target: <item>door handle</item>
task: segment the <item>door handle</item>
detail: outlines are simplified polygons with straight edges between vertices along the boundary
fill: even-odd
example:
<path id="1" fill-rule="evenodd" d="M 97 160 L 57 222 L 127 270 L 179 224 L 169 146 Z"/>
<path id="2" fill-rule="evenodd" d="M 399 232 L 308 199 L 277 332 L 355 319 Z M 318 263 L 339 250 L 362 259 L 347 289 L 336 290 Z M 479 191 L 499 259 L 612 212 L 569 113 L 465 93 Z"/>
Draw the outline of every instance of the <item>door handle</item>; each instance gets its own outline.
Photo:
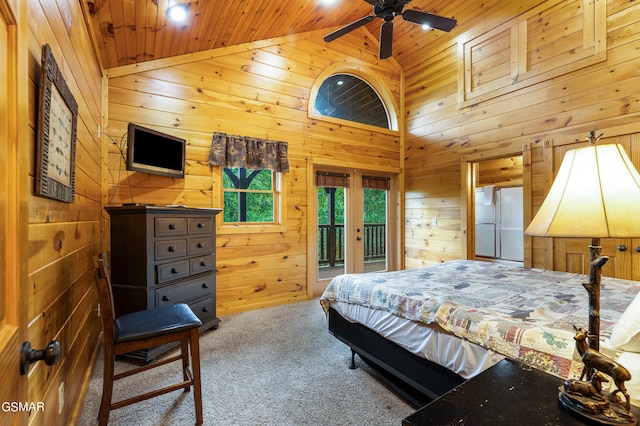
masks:
<path id="1" fill-rule="evenodd" d="M 26 375 L 31 364 L 44 359 L 46 365 L 54 365 L 60 359 L 61 351 L 60 341 L 54 340 L 49 342 L 45 349 L 41 350 L 32 350 L 30 342 L 24 342 L 21 349 L 20 369 L 21 375 Z"/>

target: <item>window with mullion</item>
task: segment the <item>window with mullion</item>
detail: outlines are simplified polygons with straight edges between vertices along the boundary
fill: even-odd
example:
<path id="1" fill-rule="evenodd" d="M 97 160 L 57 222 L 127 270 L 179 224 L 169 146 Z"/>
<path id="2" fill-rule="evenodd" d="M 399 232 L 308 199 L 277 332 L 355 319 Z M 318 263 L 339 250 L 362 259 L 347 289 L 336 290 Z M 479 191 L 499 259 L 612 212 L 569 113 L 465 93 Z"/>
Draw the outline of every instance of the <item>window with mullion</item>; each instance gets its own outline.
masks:
<path id="1" fill-rule="evenodd" d="M 224 203 L 224 223 L 275 223 L 275 204 L 276 196 L 275 173 L 269 170 L 254 170 L 241 168 L 224 168 L 223 179 Z"/>

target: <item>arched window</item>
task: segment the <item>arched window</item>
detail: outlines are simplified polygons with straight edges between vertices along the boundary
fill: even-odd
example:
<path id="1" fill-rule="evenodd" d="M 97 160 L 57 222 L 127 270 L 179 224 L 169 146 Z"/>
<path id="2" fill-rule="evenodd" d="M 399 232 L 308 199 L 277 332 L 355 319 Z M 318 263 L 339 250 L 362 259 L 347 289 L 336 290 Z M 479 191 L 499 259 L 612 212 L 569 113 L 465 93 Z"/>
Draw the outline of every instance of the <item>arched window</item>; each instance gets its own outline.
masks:
<path id="1" fill-rule="evenodd" d="M 355 76 L 347 74 L 334 74 L 325 79 L 318 90 L 314 106 L 315 113 L 327 116 L 389 129 L 391 125 L 386 107 L 377 92 L 365 81 Z"/>

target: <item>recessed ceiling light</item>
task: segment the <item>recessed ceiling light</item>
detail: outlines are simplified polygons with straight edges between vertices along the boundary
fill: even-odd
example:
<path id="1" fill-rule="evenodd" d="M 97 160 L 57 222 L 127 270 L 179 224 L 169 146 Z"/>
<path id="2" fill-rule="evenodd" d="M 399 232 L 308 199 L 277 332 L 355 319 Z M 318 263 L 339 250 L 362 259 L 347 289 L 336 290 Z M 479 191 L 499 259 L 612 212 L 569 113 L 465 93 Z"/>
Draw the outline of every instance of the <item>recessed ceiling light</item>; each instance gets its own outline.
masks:
<path id="1" fill-rule="evenodd" d="M 187 17 L 188 4 L 182 4 L 178 3 L 168 7 L 166 13 L 168 17 L 174 21 L 179 22 L 183 21 Z"/>

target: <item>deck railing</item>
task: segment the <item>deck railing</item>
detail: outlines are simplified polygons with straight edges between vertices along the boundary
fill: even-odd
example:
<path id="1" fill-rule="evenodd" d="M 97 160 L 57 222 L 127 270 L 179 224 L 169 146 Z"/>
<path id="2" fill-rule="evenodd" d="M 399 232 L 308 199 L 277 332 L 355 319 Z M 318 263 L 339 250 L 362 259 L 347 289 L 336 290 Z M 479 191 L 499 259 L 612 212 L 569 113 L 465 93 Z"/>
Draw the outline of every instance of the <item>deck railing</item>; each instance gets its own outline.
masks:
<path id="1" fill-rule="evenodd" d="M 335 225 L 334 227 L 328 225 L 319 225 L 318 230 L 318 259 L 319 265 L 325 265 L 334 266 L 338 264 L 344 263 L 344 225 Z M 386 253 L 386 228 L 384 223 L 380 224 L 365 224 L 363 237 L 365 261 L 372 261 L 385 259 Z"/>

